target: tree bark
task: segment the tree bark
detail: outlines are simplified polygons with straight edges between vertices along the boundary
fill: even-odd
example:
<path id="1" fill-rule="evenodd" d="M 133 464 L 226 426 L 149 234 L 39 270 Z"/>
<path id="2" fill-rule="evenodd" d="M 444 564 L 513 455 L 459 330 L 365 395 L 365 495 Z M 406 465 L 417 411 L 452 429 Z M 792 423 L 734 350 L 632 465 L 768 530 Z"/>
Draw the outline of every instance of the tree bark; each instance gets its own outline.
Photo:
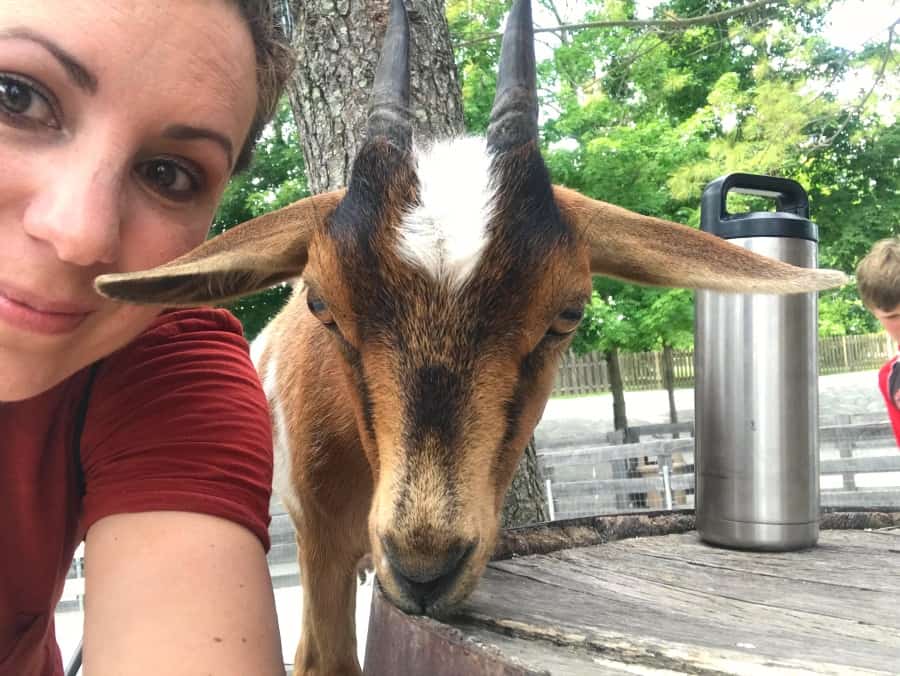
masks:
<path id="1" fill-rule="evenodd" d="M 388 17 L 389 0 L 293 0 L 294 47 L 298 58 L 297 69 L 288 90 L 300 137 L 311 192 L 320 193 L 345 186 L 349 180 L 352 163 L 364 138 L 369 107 L 369 95 Z M 406 0 L 411 34 L 410 57 L 411 90 L 414 136 L 418 143 L 461 134 L 465 132 L 462 99 L 442 0 Z M 504 525 L 518 525 L 547 520 L 533 438 L 516 474 L 506 503 Z"/>
<path id="2" fill-rule="evenodd" d="M 549 517 L 548 509 L 545 502 L 545 492 L 538 465 L 534 438 L 533 435 L 524 452 L 509 490 L 507 494 L 502 516 L 502 527 L 507 528 L 548 521 Z"/>
<path id="3" fill-rule="evenodd" d="M 618 348 L 612 348 L 604 353 L 608 366 L 610 382 L 610 386 L 613 396 L 614 429 L 619 430 L 623 430 L 627 428 L 627 420 L 624 393 L 624 388 L 619 361 Z"/>
<path id="4" fill-rule="evenodd" d="M 663 346 L 663 382 L 668 394 L 670 421 L 672 423 L 678 423 L 678 417 L 676 408 L 674 391 L 675 387 L 674 362 L 674 352 L 672 346 L 667 344 Z M 675 433 L 673 438 L 679 438 L 679 434 Z"/>
<path id="5" fill-rule="evenodd" d="M 369 96 L 388 16 L 388 0 L 294 0 L 294 45 L 298 59 L 298 66 L 289 88 L 290 99 L 299 130 L 311 192 L 316 193 L 337 189 L 347 184 L 353 160 L 364 138 L 369 106 Z M 464 131 L 462 99 L 453 58 L 443 0 L 414 0 L 407 3 L 411 34 L 410 57 L 411 85 L 411 106 L 414 118 L 414 133 L 419 142 L 460 134 Z"/>

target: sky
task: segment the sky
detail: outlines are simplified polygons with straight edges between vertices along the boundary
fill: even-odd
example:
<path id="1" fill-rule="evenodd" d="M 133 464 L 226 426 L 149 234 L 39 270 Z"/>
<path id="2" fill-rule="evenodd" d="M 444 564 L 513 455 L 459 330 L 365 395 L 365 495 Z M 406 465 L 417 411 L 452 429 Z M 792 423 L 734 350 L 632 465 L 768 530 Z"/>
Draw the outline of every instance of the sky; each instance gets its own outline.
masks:
<path id="1" fill-rule="evenodd" d="M 825 35 L 833 44 L 849 49 L 857 50 L 869 39 L 882 37 L 891 23 L 900 18 L 900 0 L 844 0 L 835 4 L 828 16 L 828 25 L 825 30 Z"/>

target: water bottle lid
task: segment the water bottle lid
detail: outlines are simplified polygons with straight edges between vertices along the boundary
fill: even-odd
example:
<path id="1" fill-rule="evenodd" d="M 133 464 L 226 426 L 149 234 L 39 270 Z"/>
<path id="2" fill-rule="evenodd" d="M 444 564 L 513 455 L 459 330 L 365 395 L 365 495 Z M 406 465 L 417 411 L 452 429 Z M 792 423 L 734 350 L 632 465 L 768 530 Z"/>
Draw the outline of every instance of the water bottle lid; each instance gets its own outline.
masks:
<path id="1" fill-rule="evenodd" d="M 805 239 L 818 242 L 818 230 L 816 225 L 809 220 L 809 210 L 807 194 L 800 184 L 790 179 L 741 173 L 733 173 L 721 177 L 709 183 L 703 193 L 701 205 L 701 229 L 726 239 L 754 237 L 781 237 Z M 727 194 L 732 191 L 743 194 L 757 195 L 776 199 L 776 212 L 753 212 L 741 214 L 729 214 L 726 209 Z"/>

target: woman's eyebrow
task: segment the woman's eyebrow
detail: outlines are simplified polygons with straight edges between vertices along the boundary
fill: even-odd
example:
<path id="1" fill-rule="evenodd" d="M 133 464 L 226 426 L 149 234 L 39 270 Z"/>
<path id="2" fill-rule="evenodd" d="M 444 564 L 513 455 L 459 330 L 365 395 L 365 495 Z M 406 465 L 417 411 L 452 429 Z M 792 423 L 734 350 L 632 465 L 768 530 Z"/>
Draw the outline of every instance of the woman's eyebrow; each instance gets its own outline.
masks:
<path id="1" fill-rule="evenodd" d="M 212 141 L 221 147 L 227 156 L 229 169 L 233 166 L 233 145 L 230 139 L 222 133 L 209 129 L 180 124 L 168 126 L 163 132 L 163 136 L 169 138 L 177 140 L 194 140 L 203 139 Z"/>
<path id="2" fill-rule="evenodd" d="M 98 89 L 98 81 L 95 75 L 72 55 L 50 39 L 28 28 L 19 27 L 0 31 L 0 39 L 21 39 L 33 42 L 43 47 L 59 62 L 75 85 L 90 94 L 95 94 Z"/>

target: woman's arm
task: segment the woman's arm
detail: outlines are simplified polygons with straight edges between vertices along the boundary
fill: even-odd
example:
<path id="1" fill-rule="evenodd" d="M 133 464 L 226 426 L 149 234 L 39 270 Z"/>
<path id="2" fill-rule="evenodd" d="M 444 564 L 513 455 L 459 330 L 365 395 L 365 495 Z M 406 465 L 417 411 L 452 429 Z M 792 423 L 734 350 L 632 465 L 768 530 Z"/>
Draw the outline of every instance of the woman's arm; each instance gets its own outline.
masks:
<path id="1" fill-rule="evenodd" d="M 257 536 L 247 529 L 225 519 L 197 513 L 160 511 L 111 515 L 96 522 L 87 533 L 85 550 L 86 594 L 84 669 L 89 676 L 164 674 L 171 676 L 206 674 L 243 676 L 284 674 L 273 592 L 263 548 Z"/>

